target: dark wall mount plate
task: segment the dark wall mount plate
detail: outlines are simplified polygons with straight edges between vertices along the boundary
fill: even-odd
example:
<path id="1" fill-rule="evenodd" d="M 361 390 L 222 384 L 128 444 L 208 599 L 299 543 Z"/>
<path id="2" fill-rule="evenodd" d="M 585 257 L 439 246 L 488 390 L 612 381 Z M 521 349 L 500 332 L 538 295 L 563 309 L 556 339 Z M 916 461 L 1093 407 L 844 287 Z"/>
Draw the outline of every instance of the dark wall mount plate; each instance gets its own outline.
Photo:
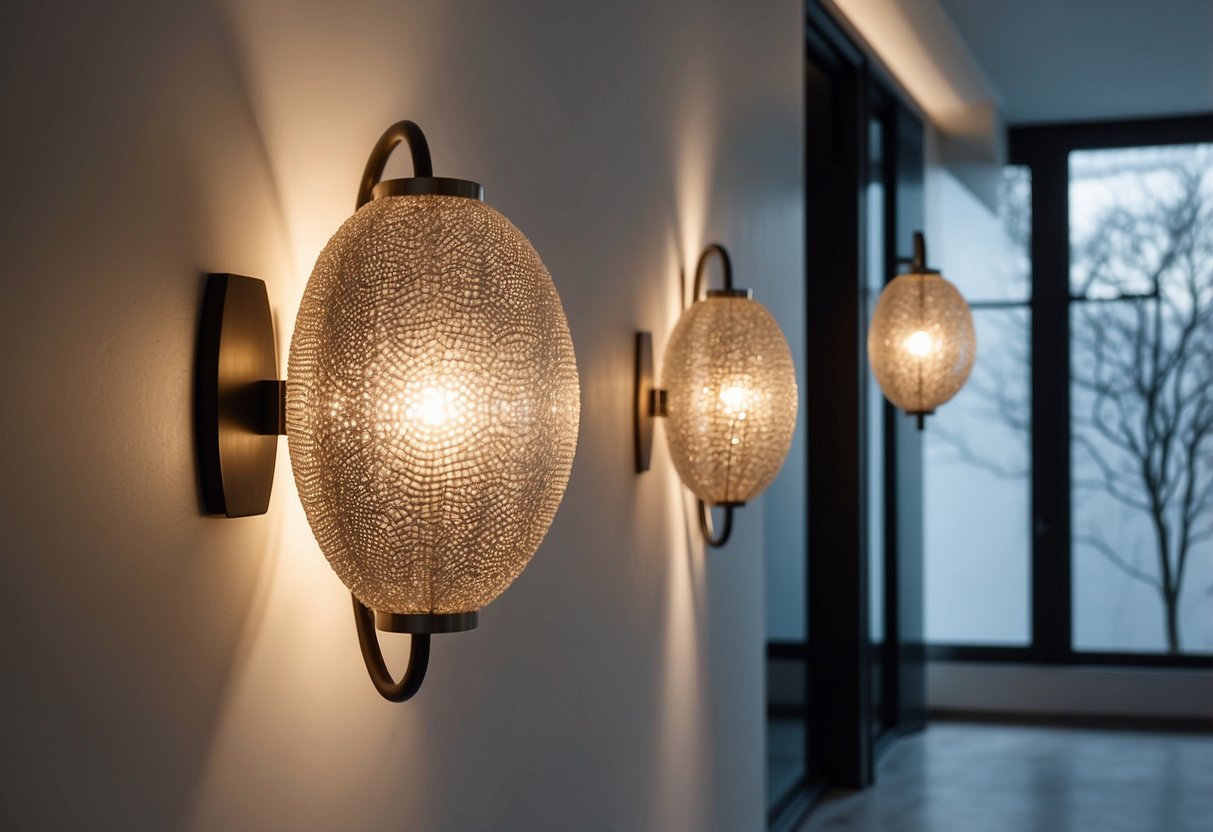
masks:
<path id="1" fill-rule="evenodd" d="M 208 513 L 237 517 L 266 514 L 273 483 L 278 437 L 284 430 L 284 382 L 279 382 L 273 322 L 264 281 L 235 274 L 210 274 L 207 279 L 197 353 L 195 387 L 195 430 L 204 504 Z"/>
<path id="2" fill-rule="evenodd" d="M 651 332 L 637 330 L 635 342 L 634 418 L 635 466 L 637 473 L 650 470 L 654 427 L 654 417 L 652 411 L 652 397 L 656 394 L 652 338 Z"/>
<path id="3" fill-rule="evenodd" d="M 650 470 L 655 423 L 655 419 L 667 416 L 667 399 L 665 390 L 657 387 L 653 355 L 652 334 L 648 331 L 636 331 L 635 344 L 634 417 L 635 465 L 637 474 Z"/>

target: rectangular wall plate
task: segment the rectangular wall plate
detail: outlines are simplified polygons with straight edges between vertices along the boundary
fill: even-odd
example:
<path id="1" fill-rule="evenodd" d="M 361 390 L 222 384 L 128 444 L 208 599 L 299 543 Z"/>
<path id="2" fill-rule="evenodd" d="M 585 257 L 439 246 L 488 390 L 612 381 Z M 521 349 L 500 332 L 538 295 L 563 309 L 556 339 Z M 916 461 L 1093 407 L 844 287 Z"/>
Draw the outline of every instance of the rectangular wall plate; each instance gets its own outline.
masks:
<path id="1" fill-rule="evenodd" d="M 278 380 L 275 336 L 265 281 L 233 274 L 210 274 L 206 285 L 196 360 L 194 401 L 196 441 L 204 503 L 208 512 L 237 518 L 267 513 L 274 475 L 278 436 L 282 431 L 282 404 L 284 384 Z"/>
<path id="2" fill-rule="evenodd" d="M 635 342 L 634 421 L 635 465 L 638 474 L 650 470 L 656 416 L 664 415 L 664 391 L 657 388 L 655 379 L 652 334 L 647 331 L 637 331 Z"/>

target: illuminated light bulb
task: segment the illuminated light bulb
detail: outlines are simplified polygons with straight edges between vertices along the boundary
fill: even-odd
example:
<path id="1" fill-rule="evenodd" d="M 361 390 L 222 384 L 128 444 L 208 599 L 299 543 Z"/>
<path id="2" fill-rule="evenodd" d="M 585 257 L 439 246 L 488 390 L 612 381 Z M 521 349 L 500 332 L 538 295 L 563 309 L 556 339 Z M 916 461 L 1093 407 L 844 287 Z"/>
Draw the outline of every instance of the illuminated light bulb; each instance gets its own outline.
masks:
<path id="1" fill-rule="evenodd" d="M 745 387 L 737 385 L 731 385 L 722 389 L 719 395 L 720 400 L 725 404 L 725 413 L 734 413 L 742 410 L 750 396 L 750 391 Z M 744 418 L 744 411 L 741 416 Z"/>
<path id="2" fill-rule="evenodd" d="M 925 330 L 917 330 L 905 340 L 904 346 L 907 351 L 917 357 L 924 357 L 930 354 L 933 350 L 934 344 L 930 335 Z"/>
<path id="3" fill-rule="evenodd" d="M 420 422 L 429 427 L 440 427 L 445 425 L 457 415 L 454 411 L 454 393 L 437 387 L 426 387 L 422 391 L 415 405 L 409 409 L 408 415 L 410 419 Z"/>
<path id="4" fill-rule="evenodd" d="M 925 264 L 925 244 L 921 234 L 916 234 L 914 262 L 909 271 L 899 275 L 886 285 L 879 297 L 869 326 L 867 348 L 870 367 L 885 396 L 898 407 L 921 418 L 955 396 L 965 384 L 975 360 L 976 339 L 972 315 L 968 305 L 956 287 Z"/>

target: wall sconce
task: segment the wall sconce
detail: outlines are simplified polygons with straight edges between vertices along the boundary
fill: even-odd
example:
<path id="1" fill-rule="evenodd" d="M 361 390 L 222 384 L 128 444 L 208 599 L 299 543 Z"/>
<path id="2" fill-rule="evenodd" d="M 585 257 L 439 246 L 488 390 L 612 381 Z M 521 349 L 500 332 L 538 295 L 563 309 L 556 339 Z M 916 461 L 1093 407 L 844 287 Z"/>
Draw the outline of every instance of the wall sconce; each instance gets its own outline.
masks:
<path id="1" fill-rule="evenodd" d="M 926 267 L 924 234 L 914 233 L 914 253 L 909 272 L 900 274 L 883 289 L 873 314 L 868 335 L 868 359 L 874 375 L 886 397 L 896 406 L 917 418 L 917 426 L 921 431 L 926 416 L 956 395 L 966 382 L 975 359 L 976 339 L 971 311 L 959 291 L 936 270 Z"/>
<path id="2" fill-rule="evenodd" d="M 428 148 L 420 127 L 403 120 L 386 130 L 370 155 L 358 192 L 357 209 L 323 248 L 304 292 L 291 342 L 287 381 L 277 381 L 273 330 L 264 282 L 232 275 L 212 275 L 204 302 L 196 401 L 204 495 L 210 511 L 236 517 L 266 512 L 278 434 L 286 432 L 298 493 L 320 548 L 352 596 L 359 642 L 371 680 L 385 699 L 404 702 L 418 691 L 428 663 L 430 634 L 474 629 L 480 609 L 506 589 L 527 565 L 553 521 L 570 474 L 579 427 L 579 380 L 567 321 L 551 277 L 531 244 L 507 218 L 485 204 L 479 183 L 433 176 Z M 408 670 L 399 682 L 393 680 L 382 657 L 375 629 L 413 634 Z M 408 144 L 415 174 L 410 178 L 380 181 L 387 158 L 402 140 Z"/>
<path id="3" fill-rule="evenodd" d="M 661 389 L 655 386 L 651 332 L 637 332 L 635 399 L 635 462 L 638 473 L 650 469 L 654 417 L 666 417 L 669 451 L 680 477 L 698 498 L 699 524 L 709 546 L 722 547 L 731 535 L 733 511 L 764 490 L 782 467 L 794 432 L 798 402 L 795 372 L 789 348 L 779 326 L 764 306 L 752 299 L 750 290 L 733 288 L 731 260 L 723 245 L 711 244 L 703 251 L 696 266 L 692 304 L 677 322 L 666 349 Z M 707 291 L 705 300 L 699 300 L 706 267 L 713 254 L 722 261 L 724 289 Z M 717 535 L 711 525 L 710 505 L 725 508 L 723 529 Z"/>

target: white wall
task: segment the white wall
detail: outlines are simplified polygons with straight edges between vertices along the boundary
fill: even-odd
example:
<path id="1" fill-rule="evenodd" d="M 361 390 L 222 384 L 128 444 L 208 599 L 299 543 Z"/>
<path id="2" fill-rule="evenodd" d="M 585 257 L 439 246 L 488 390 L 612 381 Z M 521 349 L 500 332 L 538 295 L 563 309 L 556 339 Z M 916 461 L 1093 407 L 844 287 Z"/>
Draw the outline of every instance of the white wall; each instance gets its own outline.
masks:
<path id="1" fill-rule="evenodd" d="M 798 2 L 446 3 L 129 0 L 111 3 L 6 2 L 0 9 L 0 140 L 3 385 L 0 592 L 1 827 L 14 828 L 561 830 L 740 830 L 763 828 L 762 501 L 744 510 L 728 550 L 703 552 L 689 501 L 659 444 L 651 474 L 631 473 L 631 330 L 653 328 L 659 351 L 679 311 L 678 271 L 712 238 L 731 246 L 739 282 L 763 292 L 803 274 L 801 6 Z M 189 415 L 193 353 L 204 272 L 239 271 L 268 281 L 283 363 L 293 315 L 315 254 L 351 208 L 364 157 L 383 128 L 405 116 L 428 132 L 437 173 L 481 180 L 489 200 L 533 239 L 565 301 L 583 378 L 582 435 L 566 500 L 533 563 L 471 633 L 436 637 L 428 681 L 415 701 L 395 706 L 377 698 L 358 655 L 347 595 L 315 546 L 292 488 L 284 443 L 270 514 L 227 521 L 200 515 Z M 398 667 L 408 647 L 389 644 Z"/>

